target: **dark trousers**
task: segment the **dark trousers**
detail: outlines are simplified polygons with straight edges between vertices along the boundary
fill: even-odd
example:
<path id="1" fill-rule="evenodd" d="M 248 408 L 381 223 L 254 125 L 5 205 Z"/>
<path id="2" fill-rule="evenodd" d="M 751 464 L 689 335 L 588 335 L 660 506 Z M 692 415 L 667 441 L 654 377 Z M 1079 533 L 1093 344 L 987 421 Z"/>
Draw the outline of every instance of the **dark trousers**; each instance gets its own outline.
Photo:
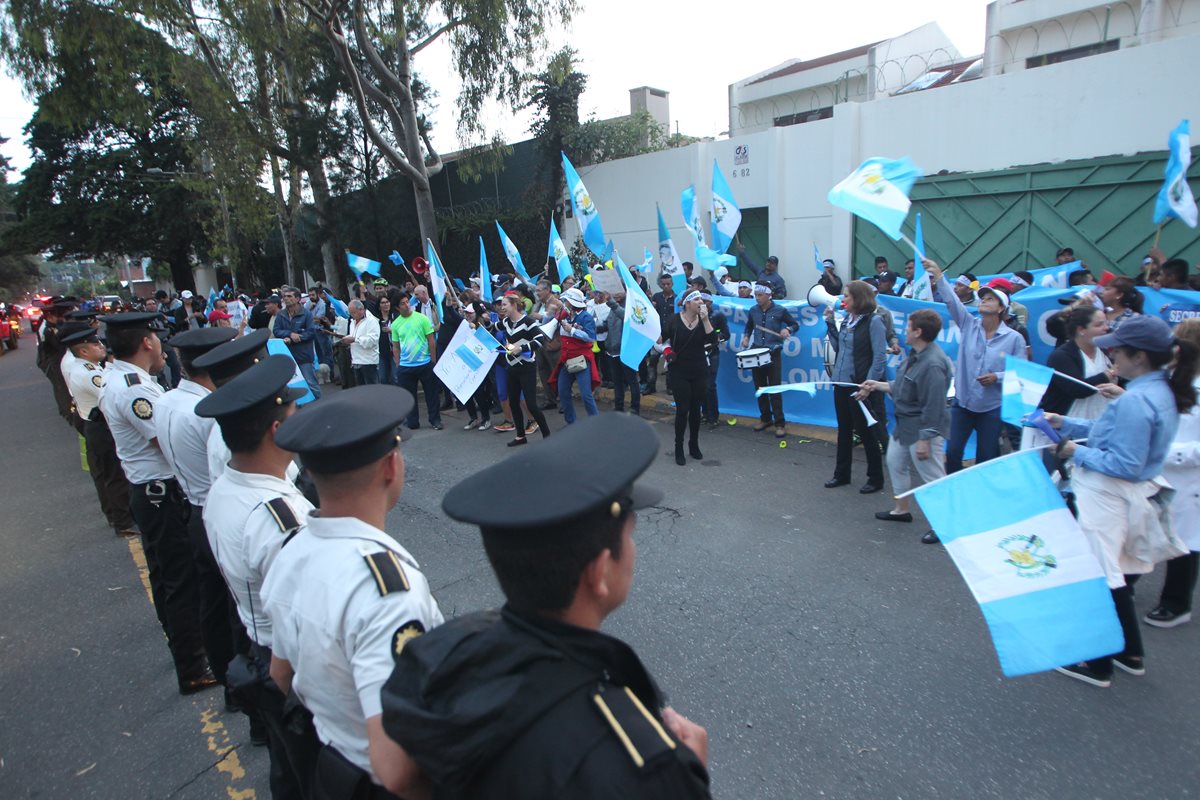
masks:
<path id="1" fill-rule="evenodd" d="M 850 481 L 851 475 L 853 444 L 853 436 L 857 431 L 867 458 L 867 482 L 881 486 L 883 482 L 882 449 L 876 438 L 876 426 L 868 427 L 866 419 L 853 396 L 857 391 L 850 387 L 834 386 L 834 403 L 838 429 L 837 449 L 835 467 L 833 478 L 840 481 Z"/>
<path id="2" fill-rule="evenodd" d="M 680 370 L 676 369 L 670 374 L 671 386 L 676 405 L 675 426 L 675 444 L 677 448 L 682 447 L 683 437 L 685 430 L 689 433 L 689 444 L 698 445 L 698 438 L 701 421 L 701 405 L 707 389 L 707 375 L 698 375 L 686 377 L 674 374 Z"/>
<path id="3" fill-rule="evenodd" d="M 432 362 L 423 365 L 411 367 L 399 366 L 397 370 L 397 384 L 411 393 L 416 399 L 418 383 L 424 391 L 427 411 L 430 425 L 437 425 L 441 423 L 440 410 L 438 399 L 438 388 L 440 383 L 433 372 L 433 365 Z M 419 405 L 414 404 L 413 409 L 404 423 L 410 428 L 419 428 Z"/>
<path id="4" fill-rule="evenodd" d="M 381 348 L 379 367 L 379 377 L 380 383 L 391 385 L 395 384 L 395 364 L 391 349 L 389 348 L 385 350 Z"/>
<path id="5" fill-rule="evenodd" d="M 638 376 L 637 372 L 630 368 L 620 361 L 619 355 L 608 354 L 610 363 L 610 372 L 612 376 L 614 391 L 614 407 L 616 411 L 624 411 L 624 396 L 627 388 L 630 395 L 630 408 L 635 414 L 640 412 L 640 403 L 641 395 Z"/>
<path id="6" fill-rule="evenodd" d="M 199 619 L 197 581 L 193 552 L 187 529 L 189 508 L 176 481 L 171 479 L 130 486 L 130 511 L 140 530 L 156 614 L 166 635 L 179 681 L 194 680 L 203 675 L 206 668 L 205 652 Z"/>
<path id="7" fill-rule="evenodd" d="M 544 347 L 535 351 L 536 376 L 541 387 L 544 400 L 540 405 L 552 406 L 558 404 L 558 398 L 549 385 L 549 380 L 558 362 L 560 354 L 560 346 L 549 350 Z M 539 405 L 536 395 L 528 395 L 525 400 L 532 410 L 533 405 Z"/>
<path id="8" fill-rule="evenodd" d="M 769 365 L 753 368 L 752 373 L 753 380 L 756 388 L 779 385 L 781 381 L 781 371 L 782 363 L 781 350 L 772 350 L 771 355 L 771 361 Z M 783 399 L 781 394 L 765 394 L 757 398 L 761 421 L 771 423 L 773 418 L 775 426 L 781 426 L 785 424 L 783 409 Z"/>
<path id="9" fill-rule="evenodd" d="M 964 450 L 972 432 L 976 433 L 976 463 L 981 463 L 998 457 L 1001 428 L 1000 408 L 984 412 L 973 412 L 959 406 L 957 402 L 952 405 L 950 435 L 947 445 L 946 470 L 948 474 L 961 470 Z"/>
<path id="10" fill-rule="evenodd" d="M 116 455 L 115 443 L 103 415 L 96 408 L 84 425 L 84 432 L 89 470 L 95 484 L 101 508 L 110 526 L 117 531 L 131 530 L 135 526 L 130 511 L 130 487 Z"/>
<path id="11" fill-rule="evenodd" d="M 514 366 L 510 365 L 507 372 L 507 391 L 510 408 L 512 412 L 516 438 L 523 438 L 525 434 L 525 422 L 520 400 L 523 395 L 531 415 L 538 424 L 544 439 L 550 435 L 549 427 L 543 412 L 537 404 L 537 367 L 531 363 L 522 363 Z"/>
<path id="12" fill-rule="evenodd" d="M 215 677 L 224 685 L 227 668 L 236 651 L 234 623 L 238 619 L 234 600 L 213 555 L 202 517 L 202 506 L 191 505 L 187 529 L 193 552 L 198 599 L 199 625 L 210 667 Z"/>
<path id="13" fill-rule="evenodd" d="M 646 385 L 645 394 L 651 394 L 656 393 L 657 389 L 658 369 L 661 358 L 661 352 L 653 348 L 648 353 L 645 363 L 646 367 Z"/>
<path id="14" fill-rule="evenodd" d="M 400 800 L 396 796 L 374 782 L 366 772 L 349 761 L 330 745 L 323 745 L 317 757 L 314 772 L 314 789 L 312 797 L 316 800 Z"/>
<path id="15" fill-rule="evenodd" d="M 706 389 L 702 406 L 703 418 L 712 425 L 719 421 L 719 411 L 717 385 L 717 379 L 720 360 L 720 352 L 715 347 L 709 355 L 709 369 Z"/>
<path id="16" fill-rule="evenodd" d="M 1193 596 L 1200 570 L 1200 552 L 1194 551 L 1167 561 L 1165 578 L 1159 604 L 1175 614 L 1183 614 L 1191 611 Z"/>
<path id="17" fill-rule="evenodd" d="M 471 421 L 481 418 L 485 422 L 490 420 L 492 405 L 492 398 L 490 374 L 480 384 L 473 395 L 469 398 L 464 407 L 468 414 Z"/>
<path id="18" fill-rule="evenodd" d="M 250 704 L 266 730 L 270 760 L 269 782 L 272 800 L 306 800 L 313 796 L 315 766 L 322 745 L 307 714 L 303 724 L 288 724 L 288 700 L 273 681 L 267 680 L 253 698 Z M 269 670 L 271 649 L 250 642 L 248 655 Z"/>
<path id="19" fill-rule="evenodd" d="M 356 385 L 370 385 L 379 383 L 379 367 L 376 365 L 356 365 L 351 368 L 355 378 Z"/>
<path id="20" fill-rule="evenodd" d="M 1144 650 L 1139 623 L 1134 605 L 1133 586 L 1139 576 L 1135 575 L 1125 575 L 1126 585 L 1117 589 L 1112 589 L 1111 592 L 1125 640 L 1125 649 L 1116 655 L 1141 658 L 1144 654 Z M 1113 672 L 1113 655 L 1086 662 L 1089 668 L 1103 676 L 1111 676 Z"/>

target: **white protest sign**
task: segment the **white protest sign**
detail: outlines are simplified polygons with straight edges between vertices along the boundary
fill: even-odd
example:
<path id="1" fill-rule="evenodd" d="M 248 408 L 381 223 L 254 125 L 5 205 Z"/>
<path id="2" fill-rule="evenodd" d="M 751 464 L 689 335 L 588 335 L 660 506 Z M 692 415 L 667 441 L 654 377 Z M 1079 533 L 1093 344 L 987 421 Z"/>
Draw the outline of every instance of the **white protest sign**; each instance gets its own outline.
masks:
<path id="1" fill-rule="evenodd" d="M 462 404 L 468 402 L 487 375 L 498 355 L 499 342 L 483 327 L 472 329 L 469 323 L 462 321 L 444 352 L 440 356 L 434 368 L 434 373 Z"/>
<path id="2" fill-rule="evenodd" d="M 593 289 L 612 294 L 624 291 L 623 283 L 617 270 L 595 267 L 591 267 L 590 272 L 592 279 Z"/>

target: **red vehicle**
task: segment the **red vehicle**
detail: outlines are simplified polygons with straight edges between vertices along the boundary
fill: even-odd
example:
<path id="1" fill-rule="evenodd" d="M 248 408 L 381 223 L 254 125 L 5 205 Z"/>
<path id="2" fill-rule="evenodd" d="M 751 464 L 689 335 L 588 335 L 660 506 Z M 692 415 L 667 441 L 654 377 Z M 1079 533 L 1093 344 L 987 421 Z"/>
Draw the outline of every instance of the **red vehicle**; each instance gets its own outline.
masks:
<path id="1" fill-rule="evenodd" d="M 5 351 L 17 349 L 19 340 L 22 334 L 21 327 L 22 312 L 19 306 L 10 304 L 3 307 L 0 317 L 0 347 Z"/>

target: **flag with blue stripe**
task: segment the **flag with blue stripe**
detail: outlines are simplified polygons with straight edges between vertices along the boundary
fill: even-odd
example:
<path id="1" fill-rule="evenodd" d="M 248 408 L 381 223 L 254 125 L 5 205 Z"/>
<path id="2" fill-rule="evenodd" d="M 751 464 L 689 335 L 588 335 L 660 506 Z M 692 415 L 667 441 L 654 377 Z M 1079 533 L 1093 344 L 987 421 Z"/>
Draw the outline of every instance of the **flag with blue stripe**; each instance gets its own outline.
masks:
<path id="1" fill-rule="evenodd" d="M 574 214 L 585 244 L 596 256 L 602 256 L 606 241 L 597 209 L 581 179 L 564 152 L 562 156 L 563 167 Z"/>
<path id="2" fill-rule="evenodd" d="M 915 494 L 925 514 L 968 585 L 987 622 L 1003 674 L 1010 677 L 1053 669 L 1122 651 L 1125 642 L 1105 576 L 1084 535 L 1046 471 L 1039 450 L 1028 450 L 978 465 L 917 489 Z"/>
<path id="3" fill-rule="evenodd" d="M 426 238 L 426 258 L 429 263 L 429 275 L 432 289 L 439 313 L 441 315 L 447 289 L 447 278 L 445 270 L 432 244 L 431 240 Z"/>
<path id="4" fill-rule="evenodd" d="M 1002 391 L 1001 419 L 1005 422 L 1020 427 L 1026 415 L 1034 413 L 1054 375 L 1054 370 L 1049 367 L 1035 362 L 1006 355 Z"/>
<path id="5" fill-rule="evenodd" d="M 892 160 L 877 157 L 866 160 L 849 176 L 829 191 L 827 199 L 830 203 L 874 224 L 895 241 L 902 238 L 902 226 L 910 207 L 909 194 L 914 182 L 924 174 L 908 157 Z"/>
<path id="6" fill-rule="evenodd" d="M 818 274 L 823 274 L 824 270 L 824 265 L 819 253 L 819 250 L 814 241 L 813 246 L 813 253 L 815 269 L 817 270 Z"/>
<path id="7" fill-rule="evenodd" d="M 215 306 L 215 302 L 220 298 L 215 286 L 210 288 L 207 301 L 210 312 Z"/>
<path id="8" fill-rule="evenodd" d="M 1179 219 L 1192 228 L 1197 227 L 1198 216 L 1197 205 L 1186 179 L 1191 160 L 1189 120 L 1184 119 L 1171 133 L 1168 140 L 1169 156 L 1165 171 L 1164 183 L 1156 199 L 1153 222 L 1160 224 L 1170 218 Z"/>
<path id="9" fill-rule="evenodd" d="M 369 274 L 375 277 L 381 277 L 380 273 L 381 263 L 346 251 L 349 269 L 356 275 L 360 277 L 364 274 Z"/>
<path id="10" fill-rule="evenodd" d="M 335 315 L 341 318 L 349 319 L 348 307 L 345 303 L 326 291 L 326 298 Z"/>
<path id="11" fill-rule="evenodd" d="M 560 282 L 575 274 L 570 260 L 568 252 L 562 240 L 552 216 L 550 220 L 549 245 L 548 256 L 555 262 Z"/>
<path id="12" fill-rule="evenodd" d="M 623 364 L 636 371 L 646 355 L 661 336 L 661 323 L 657 313 L 646 294 L 634 279 L 626 265 L 617 257 L 615 263 L 626 289 L 620 358 Z"/>
<path id="13" fill-rule="evenodd" d="M 927 274 L 923 266 L 923 259 L 927 257 L 924 244 L 921 212 L 918 211 L 915 216 L 913 245 L 914 243 L 914 269 L 912 281 L 913 287 L 912 298 L 925 301 L 933 301 L 932 287 Z"/>
<path id="14" fill-rule="evenodd" d="M 683 269 L 681 260 L 668 230 L 660 208 L 656 205 L 659 245 L 659 255 L 662 273 L 672 276 L 673 290 L 679 296 L 686 287 L 686 274 Z"/>
<path id="15" fill-rule="evenodd" d="M 699 212 L 694 185 L 690 185 L 681 192 L 681 209 L 684 223 L 692 233 L 697 245 L 706 245 L 705 235 Z"/>
<path id="16" fill-rule="evenodd" d="M 297 406 L 302 406 L 316 399 L 299 369 L 296 365 L 293 376 L 288 382 L 287 387 L 305 391 L 305 395 L 296 401 Z M 272 338 L 267 340 L 266 347 L 270 355 L 286 355 L 295 365 L 295 359 L 283 339 Z"/>
<path id="17" fill-rule="evenodd" d="M 484 243 L 482 236 L 480 236 L 479 241 L 480 263 L 480 288 L 482 300 L 491 306 L 493 302 L 492 284 L 490 271 L 486 255 Z"/>
<path id="18" fill-rule="evenodd" d="M 530 278 L 518 249 L 506 233 L 498 221 L 496 221 L 496 225 L 501 241 L 503 249 L 510 263 L 516 272 L 526 283 L 533 284 L 533 280 Z"/>
<path id="19" fill-rule="evenodd" d="M 398 267 L 402 267 L 406 266 L 404 259 L 397 250 L 393 250 L 388 257 L 393 264 Z"/>
<path id="20" fill-rule="evenodd" d="M 713 249 L 720 253 L 725 253 L 732 242 L 740 224 L 742 214 L 729 185 L 714 158 L 712 181 L 712 227 Z"/>

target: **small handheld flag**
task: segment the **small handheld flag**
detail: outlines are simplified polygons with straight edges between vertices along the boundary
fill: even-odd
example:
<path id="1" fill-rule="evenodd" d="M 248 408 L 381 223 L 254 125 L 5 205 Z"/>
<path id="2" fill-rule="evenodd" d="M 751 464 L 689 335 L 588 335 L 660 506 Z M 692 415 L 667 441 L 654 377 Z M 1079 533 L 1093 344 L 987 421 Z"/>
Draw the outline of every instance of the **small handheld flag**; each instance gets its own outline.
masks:
<path id="1" fill-rule="evenodd" d="M 824 273 L 824 265 L 820 256 L 817 245 L 813 242 L 813 254 L 815 268 L 819 275 Z"/>
<path id="2" fill-rule="evenodd" d="M 429 275 L 439 315 L 447 292 L 447 277 L 444 269 L 430 239 L 426 238 L 426 256 L 429 263 Z"/>
<path id="3" fill-rule="evenodd" d="M 335 315 L 344 319 L 349 319 L 348 308 L 344 302 L 327 292 L 326 298 Z"/>
<path id="4" fill-rule="evenodd" d="M 1184 119 L 1171 133 L 1168 140 L 1169 157 L 1165 170 L 1164 182 L 1156 200 L 1153 221 L 1158 225 L 1172 217 L 1179 219 L 1192 228 L 1197 227 L 1198 215 L 1196 201 L 1187 183 L 1187 174 L 1191 161 L 1189 120 Z"/>
<path id="5" fill-rule="evenodd" d="M 575 169 L 566 156 L 562 153 L 562 163 L 574 214 L 586 246 L 597 256 L 602 256 L 606 241 L 598 211 L 587 190 Z"/>
<path id="6" fill-rule="evenodd" d="M 567 250 L 560 236 L 552 216 L 550 222 L 548 257 L 555 262 L 560 280 L 564 280 L 569 276 L 573 276 L 574 270 L 571 264 Z"/>
<path id="7" fill-rule="evenodd" d="M 388 257 L 391 262 L 396 266 L 405 266 L 405 262 L 402 256 L 397 250 L 393 250 Z"/>
<path id="8" fill-rule="evenodd" d="M 714 158 L 712 180 L 712 227 L 713 249 L 724 254 L 732 242 L 740 224 L 742 214 L 735 200 L 731 189 L 725 177 Z"/>
<path id="9" fill-rule="evenodd" d="M 518 249 L 508 236 L 497 220 L 496 225 L 501 241 L 504 250 L 507 257 L 517 274 L 528 283 L 532 285 L 533 283 L 526 269 Z"/>
<path id="10" fill-rule="evenodd" d="M 1049 367 L 1023 359 L 1005 356 L 1004 376 L 1002 386 L 1001 420 L 1020 427 L 1025 417 L 1035 411 L 1054 376 L 1054 370 Z"/>
<path id="11" fill-rule="evenodd" d="M 347 251 L 346 254 L 350 270 L 356 275 L 360 277 L 364 274 L 369 274 L 375 277 L 380 277 L 380 273 L 381 263 L 362 256 L 356 255 Z"/>
<path id="12" fill-rule="evenodd" d="M 905 157 L 898 160 L 872 158 L 865 161 L 849 176 L 830 190 L 828 197 L 829 202 L 873 223 L 894 240 L 902 239 L 901 228 L 910 207 L 909 193 L 915 181 L 923 175 L 922 170 L 914 165 L 910 158 Z"/>
<path id="13" fill-rule="evenodd" d="M 692 233 L 698 245 L 706 245 L 706 240 L 697 205 L 694 185 L 690 185 L 681 192 L 681 209 L 684 222 Z"/>
<path id="14" fill-rule="evenodd" d="M 658 315 L 648 297 L 632 276 L 622 261 L 618 257 L 615 261 L 626 291 L 620 357 L 621 363 L 636 371 L 642 360 L 661 336 L 661 322 Z"/>

